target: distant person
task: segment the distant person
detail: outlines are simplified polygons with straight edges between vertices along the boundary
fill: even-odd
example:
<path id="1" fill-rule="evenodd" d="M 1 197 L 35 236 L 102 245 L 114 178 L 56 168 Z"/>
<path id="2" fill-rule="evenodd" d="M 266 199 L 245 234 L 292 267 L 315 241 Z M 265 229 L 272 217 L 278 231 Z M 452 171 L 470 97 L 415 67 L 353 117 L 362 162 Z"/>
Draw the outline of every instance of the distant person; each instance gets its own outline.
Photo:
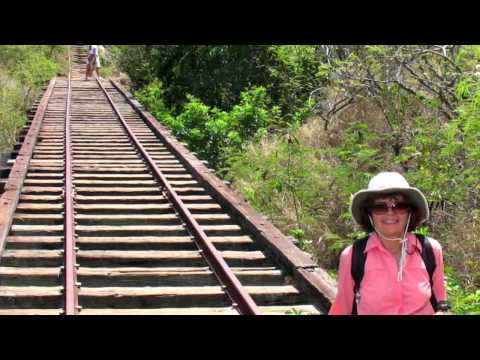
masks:
<path id="1" fill-rule="evenodd" d="M 88 54 L 87 61 L 86 75 L 85 80 L 90 80 L 93 74 L 94 69 L 95 70 L 97 75 L 97 78 L 102 79 L 100 75 L 100 66 L 101 68 L 100 61 L 99 49 L 98 45 L 90 45 Z"/>
<path id="2" fill-rule="evenodd" d="M 352 198 L 350 209 L 354 220 L 361 228 L 369 233 L 367 237 L 346 248 L 341 254 L 338 279 L 338 293 L 329 313 L 333 315 L 432 315 L 439 311 L 448 310 L 444 278 L 443 258 L 441 245 L 434 239 L 414 234 L 414 230 L 429 218 L 429 210 L 426 198 L 420 190 L 410 186 L 403 176 L 395 172 L 383 172 L 371 178 L 368 188 L 357 192 Z"/>

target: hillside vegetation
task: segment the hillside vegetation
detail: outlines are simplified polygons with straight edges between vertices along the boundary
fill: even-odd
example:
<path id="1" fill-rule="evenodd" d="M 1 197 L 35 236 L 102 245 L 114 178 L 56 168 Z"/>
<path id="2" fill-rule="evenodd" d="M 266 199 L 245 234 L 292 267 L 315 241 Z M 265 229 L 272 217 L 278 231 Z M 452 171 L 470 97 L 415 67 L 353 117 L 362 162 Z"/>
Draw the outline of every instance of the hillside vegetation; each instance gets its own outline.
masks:
<path id="1" fill-rule="evenodd" d="M 284 232 L 294 237 L 299 247 L 313 254 L 319 263 L 335 275 L 340 251 L 363 234 L 355 227 L 348 210 L 351 194 L 366 186 L 372 176 L 383 169 L 402 172 L 409 182 L 423 191 L 431 204 L 431 220 L 421 231 L 439 240 L 444 248 L 449 295 L 455 313 L 480 313 L 479 211 L 480 169 L 480 73 L 477 68 L 480 55 L 480 46 L 335 46 L 331 45 L 287 46 L 150 46 L 119 46 L 112 49 L 117 65 L 130 76 L 137 97 L 162 122 L 202 158 L 208 160 L 220 176 L 231 181 L 234 188 Z"/>
<path id="2" fill-rule="evenodd" d="M 17 139 L 20 130 L 26 122 L 26 112 L 40 93 L 42 87 L 52 78 L 58 74 L 65 73 L 68 63 L 67 47 L 59 45 L 1 45 L 0 50 L 0 153 L 10 149 Z"/>

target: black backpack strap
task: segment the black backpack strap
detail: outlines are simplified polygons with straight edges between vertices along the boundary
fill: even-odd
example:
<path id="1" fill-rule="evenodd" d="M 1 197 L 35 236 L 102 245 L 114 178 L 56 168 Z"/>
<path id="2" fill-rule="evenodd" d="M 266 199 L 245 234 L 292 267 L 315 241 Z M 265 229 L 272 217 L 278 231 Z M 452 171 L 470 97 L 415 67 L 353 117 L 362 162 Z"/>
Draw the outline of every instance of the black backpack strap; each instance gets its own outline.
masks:
<path id="1" fill-rule="evenodd" d="M 436 268 L 436 262 L 433 250 L 431 243 L 428 238 L 423 235 L 416 234 L 419 241 L 422 246 L 422 251 L 421 255 L 429 275 L 430 282 L 431 288 L 431 296 L 430 301 L 434 310 L 437 311 L 438 303 L 434 294 L 433 287 L 433 275 Z"/>
<path id="2" fill-rule="evenodd" d="M 354 299 L 352 309 L 352 315 L 357 315 L 357 302 L 359 299 L 359 293 L 360 285 L 364 275 L 364 271 L 366 258 L 366 254 L 364 253 L 369 237 L 368 236 L 355 242 L 352 247 L 351 273 L 354 283 Z"/>

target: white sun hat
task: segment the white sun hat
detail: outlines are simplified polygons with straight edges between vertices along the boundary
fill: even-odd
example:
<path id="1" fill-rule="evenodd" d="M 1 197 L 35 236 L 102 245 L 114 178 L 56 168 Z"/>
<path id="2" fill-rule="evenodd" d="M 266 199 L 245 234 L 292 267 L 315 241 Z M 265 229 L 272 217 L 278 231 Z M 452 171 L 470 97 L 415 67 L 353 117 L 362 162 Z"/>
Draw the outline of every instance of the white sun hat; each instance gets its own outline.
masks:
<path id="1" fill-rule="evenodd" d="M 366 200 L 373 195 L 378 195 L 394 193 L 403 194 L 416 209 L 417 217 L 415 221 L 415 227 L 429 219 L 429 209 L 427 201 L 425 197 L 421 191 L 415 187 L 411 187 L 403 176 L 396 172 L 381 172 L 372 178 L 369 183 L 368 188 L 359 191 L 353 195 L 350 208 L 354 220 L 358 225 L 362 225 L 362 214 L 365 210 L 363 206 Z"/>

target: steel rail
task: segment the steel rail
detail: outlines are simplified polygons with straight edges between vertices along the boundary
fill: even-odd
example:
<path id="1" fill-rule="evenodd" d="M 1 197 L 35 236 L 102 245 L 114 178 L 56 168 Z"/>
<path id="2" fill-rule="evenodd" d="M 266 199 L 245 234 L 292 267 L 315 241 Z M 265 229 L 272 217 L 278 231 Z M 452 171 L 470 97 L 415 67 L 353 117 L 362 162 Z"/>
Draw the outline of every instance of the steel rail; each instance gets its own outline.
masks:
<path id="1" fill-rule="evenodd" d="M 71 125 L 70 118 L 71 94 L 71 58 L 69 53 L 70 68 L 68 75 L 65 120 L 65 166 L 64 221 L 64 285 L 65 307 L 64 311 L 65 315 L 74 315 L 78 314 L 78 297 L 77 276 L 75 246 L 75 220 L 73 199 L 74 193 L 72 164 L 73 160 L 72 153 Z"/>
<path id="2" fill-rule="evenodd" d="M 202 252 L 204 257 L 223 286 L 224 290 L 233 302 L 233 306 L 242 314 L 249 315 L 259 315 L 261 313 L 258 307 L 251 297 L 241 284 L 221 255 L 211 242 L 196 220 L 172 187 L 164 175 L 130 128 L 123 117 L 105 88 L 97 78 L 97 82 L 104 93 L 130 138 L 144 158 L 151 169 L 154 175 L 160 183 L 168 199 L 172 204 L 182 219 L 193 236 L 195 242 Z"/>

